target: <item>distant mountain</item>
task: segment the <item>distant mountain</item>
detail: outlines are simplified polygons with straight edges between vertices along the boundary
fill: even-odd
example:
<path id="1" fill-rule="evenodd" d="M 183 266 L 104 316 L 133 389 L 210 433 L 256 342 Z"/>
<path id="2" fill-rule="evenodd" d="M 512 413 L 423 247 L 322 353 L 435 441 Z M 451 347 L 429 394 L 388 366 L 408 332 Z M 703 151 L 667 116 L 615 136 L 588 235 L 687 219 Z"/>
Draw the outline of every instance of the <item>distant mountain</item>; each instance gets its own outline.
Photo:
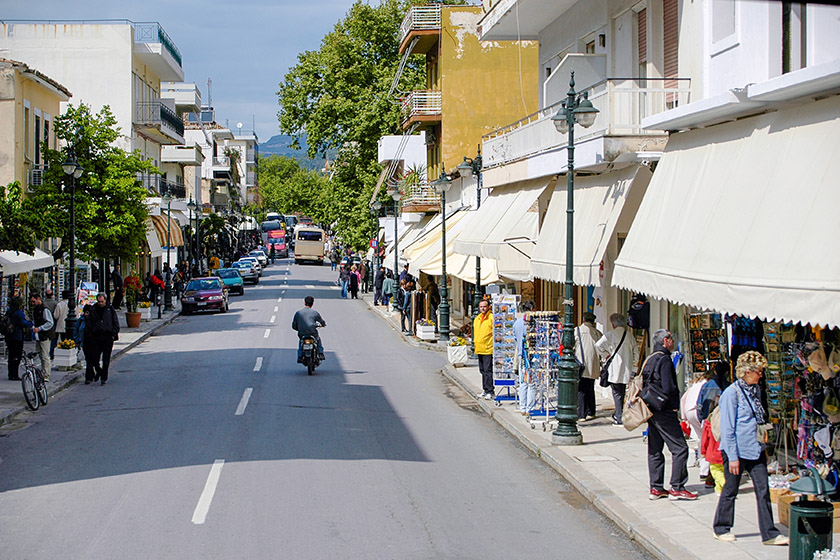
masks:
<path id="1" fill-rule="evenodd" d="M 268 156 L 275 155 L 288 157 L 297 160 L 301 166 L 307 169 L 320 170 L 325 166 L 326 158 L 309 158 L 307 155 L 307 146 L 305 136 L 300 139 L 300 149 L 295 149 L 292 147 L 293 137 L 288 135 L 275 135 L 265 142 L 259 144 L 259 152 L 261 156 Z"/>

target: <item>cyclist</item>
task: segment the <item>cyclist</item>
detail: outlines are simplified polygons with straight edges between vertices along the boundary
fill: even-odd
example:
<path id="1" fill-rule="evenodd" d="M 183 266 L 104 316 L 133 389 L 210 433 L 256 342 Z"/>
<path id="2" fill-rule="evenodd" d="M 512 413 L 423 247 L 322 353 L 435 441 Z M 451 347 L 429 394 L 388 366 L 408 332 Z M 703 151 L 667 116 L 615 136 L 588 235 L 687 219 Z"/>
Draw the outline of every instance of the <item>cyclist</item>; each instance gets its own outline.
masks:
<path id="1" fill-rule="evenodd" d="M 313 336 L 317 342 L 318 348 L 318 359 L 323 362 L 325 358 L 323 347 L 320 337 L 317 331 L 318 326 L 325 327 L 326 323 L 318 312 L 312 309 L 314 302 L 314 297 L 307 295 L 304 299 L 305 307 L 297 311 L 293 318 L 292 329 L 298 332 L 299 342 L 297 356 L 298 363 L 302 363 L 302 339 L 306 336 Z"/>
<path id="2" fill-rule="evenodd" d="M 11 319 L 12 325 L 12 329 L 6 337 L 6 342 L 8 349 L 8 380 L 19 381 L 19 367 L 23 354 L 23 337 L 24 331 L 31 328 L 35 325 L 26 319 L 23 309 L 24 302 L 21 296 L 11 298 L 7 314 Z"/>

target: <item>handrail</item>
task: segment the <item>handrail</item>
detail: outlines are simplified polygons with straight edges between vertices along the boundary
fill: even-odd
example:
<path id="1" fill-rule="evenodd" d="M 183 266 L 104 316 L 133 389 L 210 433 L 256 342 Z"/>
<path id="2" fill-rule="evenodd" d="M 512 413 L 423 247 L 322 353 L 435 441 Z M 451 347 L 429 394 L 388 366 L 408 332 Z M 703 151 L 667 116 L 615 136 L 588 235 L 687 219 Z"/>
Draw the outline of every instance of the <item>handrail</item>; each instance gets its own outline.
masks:
<path id="1" fill-rule="evenodd" d="M 415 6 L 411 7 L 402 22 L 400 28 L 400 42 L 402 42 L 411 31 L 423 29 L 429 30 L 440 29 L 441 25 L 441 6 Z"/>

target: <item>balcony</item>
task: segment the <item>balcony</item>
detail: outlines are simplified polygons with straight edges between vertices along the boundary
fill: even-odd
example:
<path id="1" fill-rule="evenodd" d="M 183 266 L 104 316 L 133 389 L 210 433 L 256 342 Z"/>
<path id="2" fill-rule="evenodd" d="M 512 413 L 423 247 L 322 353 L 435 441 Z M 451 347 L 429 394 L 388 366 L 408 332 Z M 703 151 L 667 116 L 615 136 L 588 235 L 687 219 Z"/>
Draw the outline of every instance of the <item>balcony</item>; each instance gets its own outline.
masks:
<path id="1" fill-rule="evenodd" d="M 161 83 L 161 97 L 174 100 L 176 111 L 179 115 L 186 113 L 199 113 L 201 105 L 201 97 L 200 92 L 194 83 L 172 82 Z"/>
<path id="2" fill-rule="evenodd" d="M 227 156 L 214 156 L 211 161 L 213 177 L 214 179 L 227 180 L 231 180 L 231 169 L 230 158 Z"/>
<path id="3" fill-rule="evenodd" d="M 246 163 L 256 163 L 258 151 L 255 149 L 246 149 L 246 160 L 245 158 Z"/>
<path id="4" fill-rule="evenodd" d="M 184 72 L 182 68 L 182 56 L 172 40 L 159 24 L 155 22 L 149 23 L 134 23 L 134 53 L 143 63 L 151 68 L 161 81 L 179 82 L 184 80 Z"/>
<path id="5" fill-rule="evenodd" d="M 174 111 L 160 100 L 142 101 L 137 103 L 134 123 L 140 132 L 158 143 L 168 145 L 179 145 L 184 143 L 184 124 Z"/>
<path id="6" fill-rule="evenodd" d="M 246 174 L 246 185 L 248 186 L 252 186 L 256 184 L 257 177 L 257 173 L 252 171 L 248 171 Z"/>
<path id="7" fill-rule="evenodd" d="M 147 175 L 139 178 L 142 184 L 149 192 L 159 196 L 162 196 L 168 192 L 175 199 L 186 199 L 186 187 L 182 182 L 165 180 L 159 175 Z"/>
<path id="8" fill-rule="evenodd" d="M 631 151 L 634 143 L 630 138 L 642 138 L 636 144 L 647 147 L 658 146 L 658 152 L 664 147 L 665 132 L 644 130 L 641 123 L 644 118 L 689 102 L 690 79 L 686 78 L 656 79 L 607 79 L 585 90 L 591 102 L 599 111 L 593 126 L 587 129 L 576 127 L 575 140 L 577 146 L 589 140 L 601 137 L 605 142 L 595 160 L 606 164 L 617 155 L 616 150 Z M 561 107 L 558 102 L 506 127 L 485 135 L 482 144 L 483 164 L 486 169 L 509 164 L 565 148 L 568 136 L 558 134 L 551 119 Z M 608 146 L 606 140 L 613 139 L 613 143 Z"/>
<path id="9" fill-rule="evenodd" d="M 400 54 L 402 55 L 415 38 L 419 39 L 412 49 L 412 53 L 421 54 L 428 52 L 438 40 L 441 28 L 441 8 L 438 4 L 429 6 L 414 6 L 410 8 L 400 27 Z"/>
<path id="10" fill-rule="evenodd" d="M 211 198 L 210 203 L 218 210 L 229 207 L 230 203 L 230 198 L 227 192 L 216 191 L 211 193 L 210 198 Z"/>
<path id="11" fill-rule="evenodd" d="M 440 210 L 441 197 L 427 181 L 423 181 L 417 184 L 401 188 L 405 194 L 401 200 L 403 212 L 435 212 Z"/>
<path id="12" fill-rule="evenodd" d="M 440 91 L 413 91 L 402 102 L 401 106 L 402 128 L 406 129 L 415 123 L 431 125 L 440 122 L 442 111 L 442 97 Z"/>
<path id="13" fill-rule="evenodd" d="M 175 145 L 162 146 L 161 151 L 161 163 L 173 163 L 191 166 L 198 166 L 202 164 L 205 158 L 199 145 L 195 144 L 191 146 Z"/>

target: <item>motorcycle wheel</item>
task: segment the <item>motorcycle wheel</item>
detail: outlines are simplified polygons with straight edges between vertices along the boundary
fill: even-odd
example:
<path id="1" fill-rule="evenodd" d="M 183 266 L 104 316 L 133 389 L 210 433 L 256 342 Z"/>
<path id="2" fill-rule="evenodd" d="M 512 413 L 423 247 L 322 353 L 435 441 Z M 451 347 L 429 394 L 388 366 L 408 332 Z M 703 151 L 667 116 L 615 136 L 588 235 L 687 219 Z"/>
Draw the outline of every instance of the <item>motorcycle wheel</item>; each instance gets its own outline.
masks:
<path id="1" fill-rule="evenodd" d="M 314 359 L 311 359 L 307 361 L 307 365 L 308 375 L 313 375 L 314 373 L 315 367 L 315 363 Z"/>

